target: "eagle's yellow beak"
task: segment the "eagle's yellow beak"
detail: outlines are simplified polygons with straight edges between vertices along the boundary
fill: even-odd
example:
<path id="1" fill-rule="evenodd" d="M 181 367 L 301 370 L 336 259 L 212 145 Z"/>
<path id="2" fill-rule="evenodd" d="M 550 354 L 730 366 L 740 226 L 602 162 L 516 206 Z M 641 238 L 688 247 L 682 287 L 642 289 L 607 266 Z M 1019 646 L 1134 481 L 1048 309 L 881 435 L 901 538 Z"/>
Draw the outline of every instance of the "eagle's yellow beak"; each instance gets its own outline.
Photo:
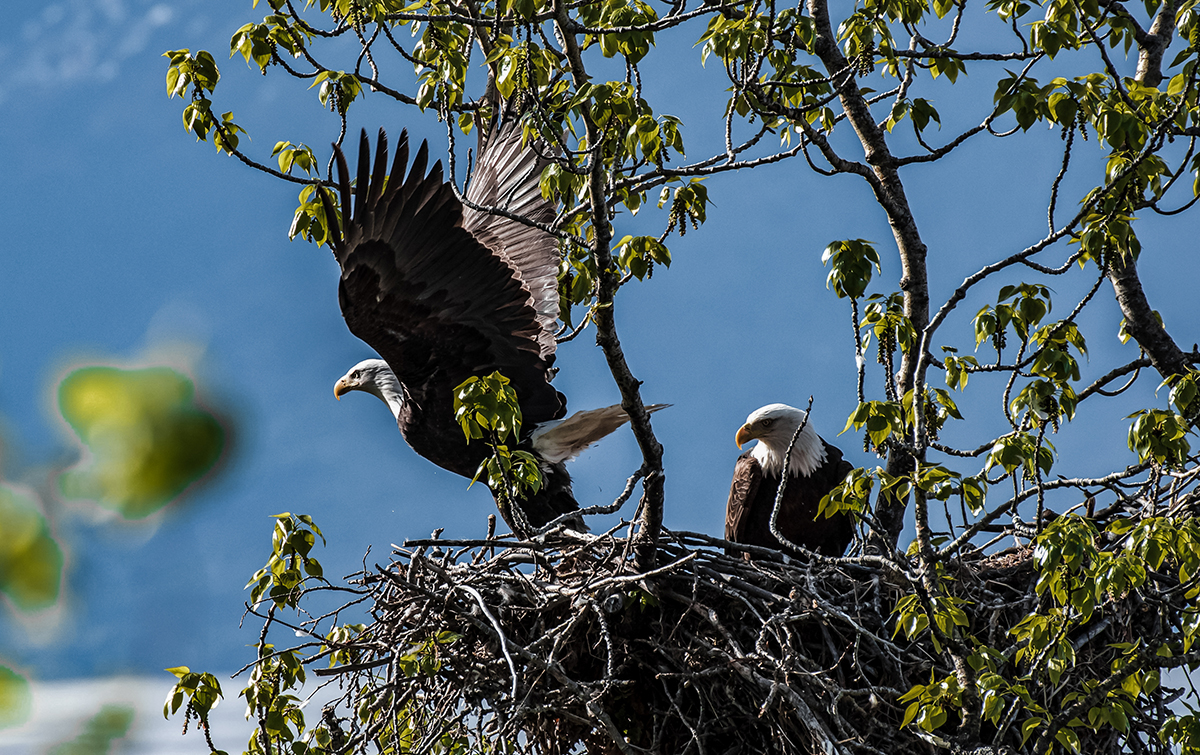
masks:
<path id="1" fill-rule="evenodd" d="M 334 390 L 335 398 L 340 401 L 340 396 L 343 395 L 352 389 L 344 377 L 337 381 Z"/>
<path id="2" fill-rule="evenodd" d="M 748 425 L 744 425 L 736 432 L 735 441 L 739 449 L 740 450 L 743 445 L 756 437 Z"/>

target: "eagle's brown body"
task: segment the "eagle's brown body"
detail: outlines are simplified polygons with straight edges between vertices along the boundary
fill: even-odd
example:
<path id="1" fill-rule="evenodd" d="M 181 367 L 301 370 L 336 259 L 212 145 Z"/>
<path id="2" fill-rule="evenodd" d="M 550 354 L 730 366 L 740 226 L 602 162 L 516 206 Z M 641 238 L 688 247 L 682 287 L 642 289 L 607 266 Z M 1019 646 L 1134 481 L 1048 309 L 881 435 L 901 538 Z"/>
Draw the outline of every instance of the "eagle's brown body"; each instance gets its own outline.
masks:
<path id="1" fill-rule="evenodd" d="M 846 514 L 838 514 L 831 517 L 818 516 L 818 505 L 822 497 L 838 484 L 853 467 L 843 459 L 840 450 L 826 444 L 829 462 L 809 477 L 793 475 L 786 486 L 777 517 L 777 528 L 786 540 L 827 556 L 842 556 L 853 537 L 853 524 Z M 788 551 L 770 531 L 770 519 L 781 477 L 765 475 L 759 462 L 748 452 L 739 457 L 736 464 L 727 509 L 725 535 L 727 540 Z"/>
<path id="2" fill-rule="evenodd" d="M 770 523 L 775 501 L 784 473 L 789 475 L 776 519 L 776 528 L 787 541 L 824 555 L 836 557 L 843 555 L 853 537 L 853 519 L 844 512 L 828 517 L 818 514 L 820 500 L 843 480 L 854 467 L 843 458 L 840 450 L 821 439 L 811 427 L 805 426 L 788 462 L 789 470 L 784 472 L 784 457 L 792 436 L 805 420 L 805 412 L 780 404 L 764 407 L 750 415 L 736 437 L 739 445 L 756 438 L 760 445 L 740 456 L 736 462 L 726 512 L 725 539 L 735 542 L 789 551 L 771 531 Z"/>

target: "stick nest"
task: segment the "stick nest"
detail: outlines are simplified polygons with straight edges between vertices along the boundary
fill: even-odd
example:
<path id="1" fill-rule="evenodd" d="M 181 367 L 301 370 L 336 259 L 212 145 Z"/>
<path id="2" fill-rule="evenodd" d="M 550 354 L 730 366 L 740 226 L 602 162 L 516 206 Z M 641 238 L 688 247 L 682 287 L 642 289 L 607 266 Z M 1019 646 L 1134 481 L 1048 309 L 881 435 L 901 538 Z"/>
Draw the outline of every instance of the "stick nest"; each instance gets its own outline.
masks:
<path id="1" fill-rule="evenodd" d="M 952 674 L 948 654 L 936 651 L 927 631 L 908 641 L 891 614 L 898 600 L 914 592 L 914 578 L 882 559 L 836 559 L 817 564 L 753 546 L 731 556 L 723 550 L 733 544 L 695 533 L 663 531 L 656 568 L 639 574 L 628 538 L 567 532 L 530 542 L 509 539 L 412 541 L 393 551 L 390 563 L 356 574 L 374 620 L 353 637 L 327 645 L 338 664 L 316 673 L 337 680 L 341 697 L 326 707 L 323 720 L 335 734 L 334 745 L 399 743 L 415 752 L 446 751 L 454 741 L 484 752 L 511 747 L 538 753 L 921 753 L 968 749 L 952 744 L 959 718 L 951 711 L 944 726 L 932 732 L 901 725 L 908 703 L 899 699 L 915 685 Z M 957 559 L 950 575 L 953 595 L 967 599 L 972 633 L 994 647 L 1016 649 L 1006 632 L 1039 606 L 1030 548 Z M 1070 690 L 1081 678 L 1104 678 L 1117 651 L 1108 645 L 1162 634 L 1160 611 L 1127 596 L 1099 612 L 1076 642 L 1077 658 L 1057 689 Z M 984 721 L 978 752 L 1021 752 L 1020 725 L 1010 717 L 999 728 Z M 1159 688 L 1159 718 L 1136 721 L 1151 743 L 1170 691 Z M 1084 751 L 1101 752 L 1115 744 L 1097 734 Z"/>

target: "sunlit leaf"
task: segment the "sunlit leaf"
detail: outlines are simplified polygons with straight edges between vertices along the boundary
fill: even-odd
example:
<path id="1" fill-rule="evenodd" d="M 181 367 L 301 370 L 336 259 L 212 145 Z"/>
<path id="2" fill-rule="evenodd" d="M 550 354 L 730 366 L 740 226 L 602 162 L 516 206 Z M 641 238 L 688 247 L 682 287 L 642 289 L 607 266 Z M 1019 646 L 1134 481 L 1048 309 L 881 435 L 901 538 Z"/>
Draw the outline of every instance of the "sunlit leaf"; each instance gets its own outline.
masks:
<path id="1" fill-rule="evenodd" d="M 215 466 L 224 445 L 224 431 L 214 415 L 195 404 L 194 387 L 190 379 L 167 367 L 131 370 L 108 367 L 84 367 L 69 374 L 59 386 L 59 409 L 86 449 L 83 462 L 60 477 L 60 486 L 65 497 L 91 499 L 131 520 L 144 517 L 160 509 Z"/>
<path id="2" fill-rule="evenodd" d="M 0 484 L 0 591 L 7 595 L 16 607 L 23 610 L 33 610 L 53 605 L 58 596 L 63 565 L 63 553 L 51 535 L 47 521 L 32 498 L 8 486 Z"/>
<path id="3" fill-rule="evenodd" d="M 25 678 L 5 666 L 0 666 L 0 729 L 16 726 L 25 722 L 31 713 L 32 703 L 32 697 L 28 682 Z"/>

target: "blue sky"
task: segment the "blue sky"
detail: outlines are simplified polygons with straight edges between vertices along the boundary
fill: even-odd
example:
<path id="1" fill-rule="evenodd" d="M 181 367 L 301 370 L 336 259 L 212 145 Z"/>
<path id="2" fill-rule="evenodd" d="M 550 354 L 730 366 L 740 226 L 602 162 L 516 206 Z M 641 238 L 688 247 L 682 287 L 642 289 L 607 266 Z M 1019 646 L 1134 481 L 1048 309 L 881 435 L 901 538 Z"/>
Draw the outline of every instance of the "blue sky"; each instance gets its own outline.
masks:
<path id="1" fill-rule="evenodd" d="M 182 365 L 196 375 L 204 401 L 231 418 L 232 442 L 223 472 L 148 522 L 128 523 L 99 517 L 90 506 L 45 499 L 54 530 L 68 554 L 62 605 L 32 618 L 0 614 L 0 658 L 40 680 L 157 671 L 169 666 L 232 670 L 248 660 L 256 628 L 238 629 L 246 580 L 267 558 L 272 514 L 287 510 L 312 514 L 331 541 L 318 555 L 333 576 L 359 569 L 367 547 L 382 562 L 390 545 L 444 526 L 449 536 L 481 535 L 494 506 L 488 492 L 427 463 L 406 447 L 384 405 L 362 393 L 334 402 L 332 384 L 352 364 L 373 354 L 347 331 L 336 307 L 337 268 L 327 250 L 286 239 L 297 192 L 195 141 L 180 125 L 181 102 L 165 97 L 166 48 L 210 49 L 223 69 L 215 108 L 233 111 L 252 139 L 242 146 L 265 161 L 275 140 L 304 141 L 325 155 L 338 123 L 304 86 L 274 74 L 264 78 L 225 56 L 231 32 L 263 14 L 241 0 L 18 2 L 0 31 L 0 143 L 7 173 L 6 226 L 0 245 L 0 471 L 8 481 L 45 489 L 48 472 L 73 459 L 71 437 L 53 407 L 53 388 L 68 367 L 85 363 Z M 753 408 L 778 401 L 801 405 L 815 395 L 814 425 L 858 466 L 878 463 L 851 433 L 835 439 L 854 405 L 854 364 L 848 306 L 825 289 L 820 252 L 832 239 L 870 238 L 885 257 L 882 291 L 894 290 L 897 265 L 890 231 L 861 179 L 816 177 L 797 162 L 710 179 L 710 222 L 672 243 L 673 267 L 621 292 L 617 317 L 625 353 L 648 401 L 674 403 L 653 421 L 667 454 L 667 527 L 721 534 L 736 428 Z M 931 269 L 935 303 L 981 264 L 1022 248 L 1044 234 L 1045 185 L 1058 168 L 1059 135 L 1036 131 L 1027 138 L 969 144 L 939 167 L 915 167 L 905 174 L 911 201 L 936 264 Z M 672 64 L 643 70 L 647 97 L 659 111 L 682 117 L 690 156 L 701 156 L 721 145 L 722 74 L 716 66 L 700 70 L 692 35 L 656 51 Z M 1152 224 L 1144 235 L 1143 275 L 1152 300 L 1186 347 L 1194 332 L 1195 228 L 1185 219 Z M 1124 448 L 1124 414 L 1155 401 L 1149 388 L 1106 405 L 1097 417 L 1054 438 L 1072 474 L 1104 471 L 1133 458 Z M 576 494 L 585 505 L 609 502 L 639 463 L 632 437 L 623 430 L 572 464 Z M 558 385 L 574 410 L 613 404 L 620 399 L 589 333 L 560 348 Z M 1115 341 L 1119 315 L 1107 285 L 1083 320 L 1092 351 L 1087 373 L 1095 377 L 1137 352 Z M 444 152 L 444 130 L 428 115 L 372 97 L 352 109 L 351 130 L 406 127 Z M 940 81 L 924 93 L 943 109 L 944 136 L 982 119 L 991 100 L 992 71 L 981 66 L 958 101 Z M 944 334 L 970 350 L 969 318 L 1000 285 L 975 294 Z M 972 438 L 998 425 L 996 408 L 965 406 Z M 617 218 L 616 234 L 661 230 L 662 215 Z M 1064 315 L 1083 280 L 1053 282 Z M 1076 181 L 1063 204 L 1071 208 L 1084 184 Z M 847 133 L 837 143 L 857 155 Z"/>

